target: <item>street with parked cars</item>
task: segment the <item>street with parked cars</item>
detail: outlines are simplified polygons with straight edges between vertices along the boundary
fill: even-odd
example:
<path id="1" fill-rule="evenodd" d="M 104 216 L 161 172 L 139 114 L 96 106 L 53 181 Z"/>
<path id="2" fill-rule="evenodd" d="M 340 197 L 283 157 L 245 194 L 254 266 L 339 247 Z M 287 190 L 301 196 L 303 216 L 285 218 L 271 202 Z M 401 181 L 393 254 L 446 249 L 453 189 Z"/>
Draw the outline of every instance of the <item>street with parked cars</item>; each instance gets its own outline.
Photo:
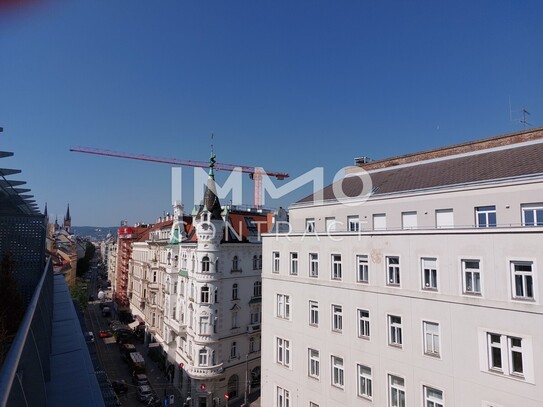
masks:
<path id="1" fill-rule="evenodd" d="M 88 344 L 96 349 L 96 355 L 113 391 L 117 396 L 116 404 L 129 407 L 154 406 L 183 406 L 179 392 L 171 385 L 166 376 L 148 356 L 148 346 L 142 342 L 141 329 L 134 329 L 129 326 L 130 318 L 126 314 L 122 314 L 123 322 L 119 320 L 120 316 L 116 311 L 108 291 L 104 289 L 104 277 L 98 274 L 101 270 L 94 269 L 91 278 L 91 287 L 99 291 L 90 293 L 89 298 L 94 298 L 88 304 L 84 317 L 87 331 L 85 335 Z M 100 290 L 104 295 L 99 295 Z M 109 311 L 104 313 L 105 308 Z"/>

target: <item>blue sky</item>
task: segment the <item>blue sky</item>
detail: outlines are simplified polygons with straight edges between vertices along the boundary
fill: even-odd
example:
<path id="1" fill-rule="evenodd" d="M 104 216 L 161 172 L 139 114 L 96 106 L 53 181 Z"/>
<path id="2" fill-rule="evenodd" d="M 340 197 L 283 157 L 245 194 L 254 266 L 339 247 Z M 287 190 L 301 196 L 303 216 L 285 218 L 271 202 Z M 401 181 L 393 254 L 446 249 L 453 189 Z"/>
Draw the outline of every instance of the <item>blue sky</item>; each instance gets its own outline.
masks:
<path id="1" fill-rule="evenodd" d="M 14 157 L 2 159 L 1 167 L 22 169 L 24 173 L 11 178 L 26 180 L 41 209 L 47 201 L 50 214 L 62 217 L 69 201 L 74 225 L 111 226 L 121 222 L 152 222 L 165 211 L 171 211 L 171 166 L 73 153 L 69 147 L 83 146 L 191 160 L 208 160 L 211 132 L 215 134 L 214 144 L 218 162 L 261 166 L 268 170 L 286 172 L 295 178 L 316 167 L 324 167 L 326 182 L 359 155 L 377 159 L 520 130 L 521 109 L 527 108 L 532 127 L 543 126 L 543 2 L 539 1 L 173 1 L 39 1 L 20 9 L 0 9 L 0 124 L 5 130 L 0 136 L 0 150 L 16 152 Z M 192 169 L 183 169 L 183 197 L 187 212 L 192 208 Z M 266 206 L 285 206 L 307 194 L 307 187 L 278 200 L 267 199 Z M 244 202 L 252 203 L 252 182 L 244 175 Z M 219 174 L 219 182 L 223 182 L 227 174 Z"/>

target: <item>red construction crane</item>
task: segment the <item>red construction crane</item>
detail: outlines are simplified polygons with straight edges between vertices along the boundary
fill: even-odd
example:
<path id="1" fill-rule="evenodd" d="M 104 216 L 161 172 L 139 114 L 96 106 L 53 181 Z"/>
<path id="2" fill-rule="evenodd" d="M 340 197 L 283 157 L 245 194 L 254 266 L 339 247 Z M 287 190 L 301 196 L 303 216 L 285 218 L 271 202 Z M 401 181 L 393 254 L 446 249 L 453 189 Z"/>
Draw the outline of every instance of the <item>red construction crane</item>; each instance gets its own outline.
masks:
<path id="1" fill-rule="evenodd" d="M 105 156 L 145 161 L 160 163 L 171 164 L 181 166 L 188 166 L 192 167 L 205 168 L 209 167 L 209 163 L 205 161 L 183 160 L 172 158 L 155 157 L 150 155 L 129 153 L 86 147 L 75 147 L 70 149 L 71 152 L 77 152 Z M 254 187 L 254 204 L 256 208 L 262 208 L 262 175 L 272 176 L 279 180 L 282 180 L 289 177 L 289 173 L 271 172 L 265 171 L 263 168 L 243 165 L 239 165 L 220 163 L 215 163 L 215 170 L 234 171 L 234 170 L 249 174 L 250 178 L 255 182 Z"/>

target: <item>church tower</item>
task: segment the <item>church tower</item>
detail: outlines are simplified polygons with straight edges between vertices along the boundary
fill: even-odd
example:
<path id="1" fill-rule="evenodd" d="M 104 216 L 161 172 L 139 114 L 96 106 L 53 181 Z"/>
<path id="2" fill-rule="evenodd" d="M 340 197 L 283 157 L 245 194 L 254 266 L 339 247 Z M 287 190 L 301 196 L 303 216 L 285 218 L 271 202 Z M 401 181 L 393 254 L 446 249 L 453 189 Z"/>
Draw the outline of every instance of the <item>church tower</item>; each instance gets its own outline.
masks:
<path id="1" fill-rule="evenodd" d="M 69 203 L 68 205 L 66 214 L 64 218 L 63 229 L 70 233 L 71 229 L 71 219 L 69 207 Z"/>

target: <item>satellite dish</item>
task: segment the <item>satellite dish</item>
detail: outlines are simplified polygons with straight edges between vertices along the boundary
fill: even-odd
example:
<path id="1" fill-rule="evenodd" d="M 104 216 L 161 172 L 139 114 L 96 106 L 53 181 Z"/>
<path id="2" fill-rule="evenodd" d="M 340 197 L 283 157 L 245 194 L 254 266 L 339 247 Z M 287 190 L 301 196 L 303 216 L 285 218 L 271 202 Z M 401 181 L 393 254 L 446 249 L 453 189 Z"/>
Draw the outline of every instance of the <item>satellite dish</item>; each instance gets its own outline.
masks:
<path id="1" fill-rule="evenodd" d="M 103 291 L 99 291 L 98 294 L 98 299 L 100 300 L 104 299 L 104 295 L 105 296 Z"/>

